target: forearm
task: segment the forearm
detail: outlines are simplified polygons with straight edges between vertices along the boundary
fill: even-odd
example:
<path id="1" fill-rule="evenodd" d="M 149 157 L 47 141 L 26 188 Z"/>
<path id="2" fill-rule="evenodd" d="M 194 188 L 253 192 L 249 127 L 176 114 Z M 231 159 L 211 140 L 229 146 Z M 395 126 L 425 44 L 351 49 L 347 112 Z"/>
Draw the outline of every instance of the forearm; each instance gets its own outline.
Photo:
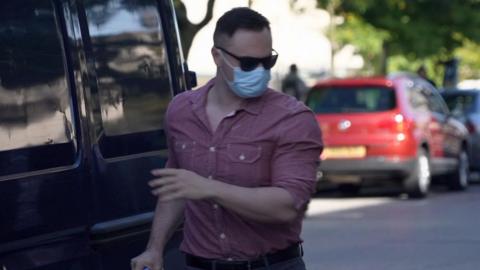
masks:
<path id="1" fill-rule="evenodd" d="M 225 208 L 229 209 L 246 218 L 260 222 L 269 223 L 279 223 L 290 222 L 298 215 L 298 211 L 294 206 L 294 202 L 292 197 L 285 189 L 277 187 L 268 187 L 248 188 L 231 185 L 221 182 L 215 181 L 212 185 L 212 199 Z"/>
<path id="2" fill-rule="evenodd" d="M 147 249 L 155 250 L 162 254 L 167 242 L 170 238 L 180 223 L 182 219 L 184 214 L 185 202 L 184 200 L 175 200 L 164 202 L 158 200 L 156 207 L 149 240 L 147 247 Z"/>

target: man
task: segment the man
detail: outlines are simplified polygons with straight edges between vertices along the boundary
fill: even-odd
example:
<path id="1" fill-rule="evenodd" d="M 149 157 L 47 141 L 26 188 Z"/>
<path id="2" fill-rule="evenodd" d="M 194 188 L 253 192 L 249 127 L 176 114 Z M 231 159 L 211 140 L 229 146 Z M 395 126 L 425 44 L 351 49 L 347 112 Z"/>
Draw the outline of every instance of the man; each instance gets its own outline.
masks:
<path id="1" fill-rule="evenodd" d="M 289 68 L 289 72 L 285 77 L 282 82 L 282 92 L 296 97 L 299 100 L 303 101 L 305 100 L 304 95 L 306 94 L 307 88 L 305 84 L 298 74 L 298 70 L 296 65 L 295 64 L 291 64 Z"/>
<path id="2" fill-rule="evenodd" d="M 140 270 L 146 267 L 155 270 L 161 269 L 164 246 L 178 224 L 184 219 L 184 239 L 180 249 L 186 254 L 187 269 L 305 269 L 300 244 L 301 223 L 306 205 L 315 186 L 316 171 L 322 147 L 320 130 L 312 112 L 295 99 L 267 88 L 270 77 L 270 69 L 275 63 L 277 56 L 272 48 L 272 39 L 268 20 L 258 13 L 248 8 L 236 8 L 224 14 L 218 21 L 214 35 L 214 46 L 211 51 L 217 70 L 217 76 L 200 89 L 180 94 L 173 99 L 167 111 L 166 122 L 170 154 L 166 169 L 156 169 L 151 173 L 158 178 L 148 182 L 158 199 L 151 235 L 146 251 L 132 260 L 132 269 Z"/>
<path id="3" fill-rule="evenodd" d="M 421 65 L 417 70 L 417 75 L 419 75 L 419 76 L 427 81 L 435 87 L 436 87 L 436 85 L 434 81 L 429 78 L 427 74 L 426 67 L 423 65 Z"/>

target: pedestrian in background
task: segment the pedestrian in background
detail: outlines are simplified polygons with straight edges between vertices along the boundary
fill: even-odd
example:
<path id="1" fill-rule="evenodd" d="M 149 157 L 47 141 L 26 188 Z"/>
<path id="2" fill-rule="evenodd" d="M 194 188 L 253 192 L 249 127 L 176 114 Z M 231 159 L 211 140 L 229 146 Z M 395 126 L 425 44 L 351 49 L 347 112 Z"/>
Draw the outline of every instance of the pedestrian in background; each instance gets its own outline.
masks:
<path id="1" fill-rule="evenodd" d="M 436 85 L 434 81 L 429 78 L 427 74 L 426 67 L 423 65 L 422 65 L 418 68 L 417 73 L 419 76 L 427 81 L 435 87 L 436 87 Z"/>
<path id="2" fill-rule="evenodd" d="M 166 116 L 166 127 L 169 149 L 169 158 L 166 169 L 156 169 L 151 172 L 157 178 L 149 182 L 153 192 L 158 198 L 150 239 L 145 252 L 132 260 L 132 270 L 142 270 L 145 266 L 155 270 L 161 269 L 164 247 L 176 226 L 184 218 L 184 238 L 180 248 L 186 255 L 187 269 L 238 269 L 305 270 L 300 236 L 306 205 L 315 189 L 318 161 L 322 146 L 320 130 L 312 112 L 296 99 L 268 88 L 271 70 L 278 56 L 273 49 L 269 22 L 264 16 L 248 8 L 235 8 L 225 14 L 218 20 L 214 34 L 214 45 L 211 51 L 217 70 L 216 77 L 198 90 L 185 92 L 175 97 L 170 104 Z"/>
<path id="3" fill-rule="evenodd" d="M 289 72 L 282 81 L 282 92 L 291 95 L 295 97 L 299 100 L 304 101 L 307 90 L 307 88 L 304 82 L 300 77 L 298 73 L 298 69 L 296 65 L 297 64 L 291 64 L 289 68 Z"/>

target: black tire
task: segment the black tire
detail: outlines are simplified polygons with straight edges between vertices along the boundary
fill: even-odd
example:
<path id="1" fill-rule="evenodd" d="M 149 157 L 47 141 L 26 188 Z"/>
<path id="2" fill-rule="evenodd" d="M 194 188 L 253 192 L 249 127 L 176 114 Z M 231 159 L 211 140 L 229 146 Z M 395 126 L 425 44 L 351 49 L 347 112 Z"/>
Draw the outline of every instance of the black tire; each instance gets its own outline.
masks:
<path id="1" fill-rule="evenodd" d="M 463 148 L 458 157 L 458 164 L 456 169 L 454 173 L 447 176 L 447 180 L 448 186 L 451 190 L 459 191 L 467 189 L 469 184 L 469 177 L 470 173 L 469 168 L 469 159 L 467 154 L 465 150 Z"/>
<path id="2" fill-rule="evenodd" d="M 355 196 L 359 194 L 360 192 L 361 186 L 358 184 L 340 184 L 338 187 L 338 189 L 342 195 L 347 196 Z"/>
<path id="3" fill-rule="evenodd" d="M 431 173 L 430 162 L 429 158 L 428 153 L 425 148 L 420 148 L 418 151 L 413 170 L 409 176 L 404 180 L 404 188 L 406 193 L 408 194 L 409 198 L 423 198 L 427 196 L 429 191 L 431 180 Z"/>

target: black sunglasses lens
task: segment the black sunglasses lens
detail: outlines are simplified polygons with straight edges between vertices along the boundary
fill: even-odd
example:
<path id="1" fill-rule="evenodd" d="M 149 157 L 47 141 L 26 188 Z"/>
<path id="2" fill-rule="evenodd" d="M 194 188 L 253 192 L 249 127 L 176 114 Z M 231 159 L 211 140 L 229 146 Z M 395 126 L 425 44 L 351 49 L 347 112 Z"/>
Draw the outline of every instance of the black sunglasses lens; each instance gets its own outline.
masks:
<path id="1" fill-rule="evenodd" d="M 263 65 L 265 69 L 271 69 L 276 63 L 278 56 L 279 55 L 272 55 L 272 56 L 267 58 L 262 61 L 262 65 Z"/>
<path id="2" fill-rule="evenodd" d="M 239 61 L 240 63 L 240 68 L 244 71 L 251 71 L 255 69 L 261 63 L 263 67 L 268 70 L 272 68 L 276 63 L 278 56 L 277 52 L 274 49 L 273 52 L 276 53 L 264 58 L 243 57 L 239 57 L 235 55 L 220 47 L 216 47 L 218 49 L 233 57 Z"/>
<path id="3" fill-rule="evenodd" d="M 265 69 L 271 69 L 275 64 L 277 60 L 278 55 L 273 55 L 271 56 L 263 59 L 251 58 L 244 59 L 240 59 L 240 66 L 242 70 L 247 71 L 251 71 L 255 69 L 259 64 L 262 64 Z"/>
<path id="4" fill-rule="evenodd" d="M 240 59 L 240 66 L 242 70 L 247 71 L 251 71 L 255 69 L 258 65 L 260 62 L 257 60 L 259 59 L 249 58 L 243 58 L 245 59 Z"/>

